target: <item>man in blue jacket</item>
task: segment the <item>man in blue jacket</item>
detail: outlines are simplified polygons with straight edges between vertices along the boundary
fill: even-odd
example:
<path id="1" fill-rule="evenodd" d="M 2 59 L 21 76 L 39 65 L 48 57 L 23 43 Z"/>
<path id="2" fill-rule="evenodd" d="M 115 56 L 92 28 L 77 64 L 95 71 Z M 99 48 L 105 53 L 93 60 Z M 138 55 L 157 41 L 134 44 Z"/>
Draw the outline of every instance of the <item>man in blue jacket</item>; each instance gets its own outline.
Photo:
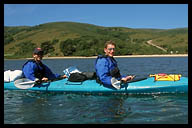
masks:
<path id="1" fill-rule="evenodd" d="M 117 89 L 120 89 L 120 84 L 121 81 L 126 82 L 133 79 L 135 77 L 133 76 L 123 76 L 120 74 L 120 70 L 118 68 L 116 60 L 113 58 L 115 51 L 115 46 L 116 46 L 114 42 L 112 41 L 107 41 L 104 49 L 105 55 L 99 55 L 96 60 L 95 63 L 95 68 L 98 79 L 100 82 L 101 83 L 106 86 L 109 87 L 111 86 Z M 120 83 L 119 84 L 115 84 L 118 83 Z"/>
<path id="2" fill-rule="evenodd" d="M 33 81 L 40 81 L 47 82 L 45 81 L 52 80 L 58 78 L 65 78 L 68 76 L 64 75 L 63 76 L 56 74 L 52 73 L 52 72 L 46 65 L 41 62 L 43 55 L 43 50 L 40 48 L 36 48 L 33 53 L 33 58 L 32 60 L 28 60 L 23 66 L 22 70 L 23 72 L 23 76 Z"/>

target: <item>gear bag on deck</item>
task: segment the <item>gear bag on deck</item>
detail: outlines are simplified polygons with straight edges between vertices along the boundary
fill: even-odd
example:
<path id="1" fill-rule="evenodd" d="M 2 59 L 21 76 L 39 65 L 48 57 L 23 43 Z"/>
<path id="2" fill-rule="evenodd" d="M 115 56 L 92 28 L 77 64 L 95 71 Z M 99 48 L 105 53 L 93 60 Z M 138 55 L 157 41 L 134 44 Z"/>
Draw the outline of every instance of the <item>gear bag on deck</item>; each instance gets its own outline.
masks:
<path id="1" fill-rule="evenodd" d="M 68 81 L 73 82 L 82 82 L 86 80 L 91 80 L 96 78 L 96 73 L 94 72 L 82 72 L 78 70 L 75 66 L 72 66 L 68 68 L 63 71 L 65 74 L 66 75 L 68 76 Z"/>
<path id="2" fill-rule="evenodd" d="M 77 73 L 73 73 L 69 76 L 68 81 L 73 82 L 82 82 L 86 80 L 87 80 L 87 78 L 84 74 L 76 72 Z"/>

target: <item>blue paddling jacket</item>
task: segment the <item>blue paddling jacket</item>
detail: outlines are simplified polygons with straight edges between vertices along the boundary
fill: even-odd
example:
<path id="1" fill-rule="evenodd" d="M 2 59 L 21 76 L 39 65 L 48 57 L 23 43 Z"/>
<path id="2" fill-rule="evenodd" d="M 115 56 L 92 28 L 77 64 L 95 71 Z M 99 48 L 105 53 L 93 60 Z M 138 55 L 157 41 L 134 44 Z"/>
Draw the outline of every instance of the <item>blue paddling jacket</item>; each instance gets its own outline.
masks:
<path id="1" fill-rule="evenodd" d="M 95 62 L 95 66 L 96 74 L 100 82 L 105 85 L 110 86 L 111 86 L 111 78 L 114 77 L 119 80 L 123 77 L 126 77 L 121 75 L 117 65 L 117 61 L 112 57 L 104 55 L 99 55 L 96 60 Z"/>
<path id="2" fill-rule="evenodd" d="M 29 79 L 34 81 L 37 78 L 41 80 L 43 77 L 47 77 L 49 79 L 55 79 L 61 76 L 57 74 L 53 74 L 51 70 L 44 64 L 42 62 L 38 63 L 36 61 L 32 60 L 28 60 L 23 66 L 22 70 L 23 72 L 23 77 L 25 77 Z"/>

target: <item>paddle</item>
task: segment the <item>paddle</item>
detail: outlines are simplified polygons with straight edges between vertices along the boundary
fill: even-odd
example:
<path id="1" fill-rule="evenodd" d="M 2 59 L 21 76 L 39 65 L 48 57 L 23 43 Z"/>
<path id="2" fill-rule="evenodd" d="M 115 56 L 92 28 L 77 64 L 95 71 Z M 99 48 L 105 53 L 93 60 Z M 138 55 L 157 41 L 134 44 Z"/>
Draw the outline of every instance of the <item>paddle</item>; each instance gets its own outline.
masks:
<path id="1" fill-rule="evenodd" d="M 140 81 L 147 79 L 149 77 L 136 77 L 136 76 L 131 80 L 126 82 L 129 83 Z"/>
<path id="2" fill-rule="evenodd" d="M 23 79 L 18 79 L 14 81 L 14 84 L 17 88 L 24 89 L 32 88 L 36 83 L 36 81 L 33 81 L 26 78 L 21 78 Z"/>
<path id="3" fill-rule="evenodd" d="M 129 81 L 125 82 L 122 80 L 120 80 L 120 81 L 113 77 L 112 78 L 111 80 L 112 86 L 116 88 L 116 89 L 120 89 L 122 84 L 125 83 L 123 84 L 128 83 L 130 83 L 140 81 L 147 79 L 147 77 L 139 77 L 133 76 L 133 79 Z"/>
<path id="4" fill-rule="evenodd" d="M 21 78 L 23 79 L 18 79 L 14 81 L 14 85 L 18 88 L 23 89 L 28 89 L 33 87 L 37 84 L 46 83 L 42 81 L 33 81 L 29 79 L 25 78 Z M 55 78 L 57 79 L 52 79 L 45 82 L 50 82 L 62 79 L 64 78 Z"/>
<path id="5" fill-rule="evenodd" d="M 122 83 L 120 84 L 126 83 L 130 83 L 144 80 L 148 78 L 149 77 L 139 77 L 134 75 L 134 78 L 133 79 L 126 82 L 122 81 L 123 80 L 119 81 Z"/>

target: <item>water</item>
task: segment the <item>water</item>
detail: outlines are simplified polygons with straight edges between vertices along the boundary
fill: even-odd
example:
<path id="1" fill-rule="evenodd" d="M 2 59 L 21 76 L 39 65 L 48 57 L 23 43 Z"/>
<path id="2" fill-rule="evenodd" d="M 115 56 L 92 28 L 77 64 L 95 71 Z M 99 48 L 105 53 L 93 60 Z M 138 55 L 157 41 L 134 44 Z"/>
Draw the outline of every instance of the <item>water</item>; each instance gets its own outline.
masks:
<path id="1" fill-rule="evenodd" d="M 27 91 L 16 91 L 4 90 L 4 123 L 7 124 L 117 124 L 115 123 L 122 124 L 188 124 L 188 94 L 171 94 L 131 95 L 105 95 L 75 94 L 55 93 L 51 93 Z M 132 74 L 141 76 L 145 76 L 156 73 L 180 73 L 184 76 L 188 77 L 188 57 L 161 57 L 159 58 L 116 58 L 117 61 L 122 74 Z M 94 59 L 51 59 L 42 61 L 49 66 L 54 73 L 62 74 L 64 69 L 70 66 L 77 66 L 80 71 L 94 71 Z M 13 70 L 22 68 L 22 64 L 27 60 L 4 60 L 4 70 L 12 69 Z"/>

